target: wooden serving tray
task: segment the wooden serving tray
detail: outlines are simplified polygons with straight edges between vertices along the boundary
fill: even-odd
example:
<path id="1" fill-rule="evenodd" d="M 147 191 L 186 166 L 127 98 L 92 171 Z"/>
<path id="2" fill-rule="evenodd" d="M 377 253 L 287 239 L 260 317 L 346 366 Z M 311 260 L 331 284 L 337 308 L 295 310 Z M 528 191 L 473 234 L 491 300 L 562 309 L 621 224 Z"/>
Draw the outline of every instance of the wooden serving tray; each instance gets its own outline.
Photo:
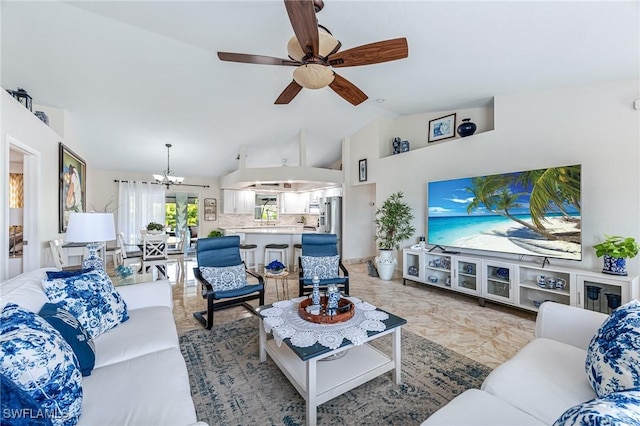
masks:
<path id="1" fill-rule="evenodd" d="M 310 322 L 326 324 L 332 324 L 346 321 L 352 318 L 355 313 L 355 305 L 350 300 L 343 298 L 340 299 L 338 305 L 338 314 L 331 316 L 326 314 L 327 296 L 321 296 L 321 315 L 314 315 L 307 312 L 306 307 L 313 304 L 312 298 L 308 298 L 300 302 L 298 310 L 299 316 L 305 320 Z"/>

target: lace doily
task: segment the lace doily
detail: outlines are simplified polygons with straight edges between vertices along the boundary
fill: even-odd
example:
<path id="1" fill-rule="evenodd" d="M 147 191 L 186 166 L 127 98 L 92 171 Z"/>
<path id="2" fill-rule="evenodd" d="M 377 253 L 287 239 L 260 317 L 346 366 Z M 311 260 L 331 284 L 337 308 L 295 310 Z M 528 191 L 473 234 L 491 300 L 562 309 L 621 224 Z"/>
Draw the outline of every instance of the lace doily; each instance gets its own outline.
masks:
<path id="1" fill-rule="evenodd" d="M 275 302 L 272 307 L 260 312 L 263 319 L 263 325 L 266 332 L 272 332 L 277 345 L 281 346 L 283 339 L 290 338 L 291 344 L 297 347 L 309 347 L 317 343 L 333 350 L 341 346 L 344 338 L 355 345 L 362 345 L 368 337 L 367 331 L 383 331 L 387 328 L 382 321 L 388 319 L 388 314 L 377 310 L 375 306 L 354 297 L 347 297 L 355 306 L 355 312 L 353 317 L 346 321 L 334 324 L 320 324 L 307 321 L 301 318 L 298 313 L 298 305 L 305 297 L 290 300 Z"/>

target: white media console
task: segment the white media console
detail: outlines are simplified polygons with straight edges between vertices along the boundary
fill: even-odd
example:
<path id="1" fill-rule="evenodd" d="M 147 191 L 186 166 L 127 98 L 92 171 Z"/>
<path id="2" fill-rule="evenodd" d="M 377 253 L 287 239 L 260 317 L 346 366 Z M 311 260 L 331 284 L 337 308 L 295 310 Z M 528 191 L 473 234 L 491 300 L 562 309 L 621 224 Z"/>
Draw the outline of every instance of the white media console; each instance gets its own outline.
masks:
<path id="1" fill-rule="evenodd" d="M 639 281 L 638 276 L 618 276 L 589 271 L 525 262 L 469 255 L 431 252 L 427 249 L 418 249 L 408 248 L 403 250 L 403 283 L 409 280 L 478 297 L 483 307 L 485 299 L 537 312 L 539 304 L 547 300 L 609 314 L 616 307 L 640 296 Z"/>

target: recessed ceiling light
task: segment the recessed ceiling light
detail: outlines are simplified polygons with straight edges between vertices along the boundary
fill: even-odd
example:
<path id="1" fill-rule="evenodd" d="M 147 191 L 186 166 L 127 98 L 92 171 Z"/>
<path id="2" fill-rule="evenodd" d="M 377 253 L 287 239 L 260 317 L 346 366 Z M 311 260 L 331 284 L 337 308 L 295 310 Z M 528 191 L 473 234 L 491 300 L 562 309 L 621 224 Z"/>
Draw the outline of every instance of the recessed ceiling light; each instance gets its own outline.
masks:
<path id="1" fill-rule="evenodd" d="M 379 103 L 384 103 L 386 99 L 382 98 L 378 98 L 377 100 L 376 98 L 376 102 Z"/>

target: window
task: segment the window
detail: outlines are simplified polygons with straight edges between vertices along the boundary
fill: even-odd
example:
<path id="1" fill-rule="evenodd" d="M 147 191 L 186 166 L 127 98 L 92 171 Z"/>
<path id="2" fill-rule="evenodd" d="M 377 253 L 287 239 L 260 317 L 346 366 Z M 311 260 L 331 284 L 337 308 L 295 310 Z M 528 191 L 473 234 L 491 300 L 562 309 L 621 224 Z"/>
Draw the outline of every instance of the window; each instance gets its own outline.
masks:
<path id="1" fill-rule="evenodd" d="M 165 204 L 166 214 L 165 225 L 169 231 L 186 226 L 198 226 L 199 210 L 199 200 L 197 195 L 189 194 L 182 194 L 170 194 L 165 197 Z M 183 222 L 182 226 L 177 222 Z M 186 219 L 186 224 L 183 223 Z"/>

